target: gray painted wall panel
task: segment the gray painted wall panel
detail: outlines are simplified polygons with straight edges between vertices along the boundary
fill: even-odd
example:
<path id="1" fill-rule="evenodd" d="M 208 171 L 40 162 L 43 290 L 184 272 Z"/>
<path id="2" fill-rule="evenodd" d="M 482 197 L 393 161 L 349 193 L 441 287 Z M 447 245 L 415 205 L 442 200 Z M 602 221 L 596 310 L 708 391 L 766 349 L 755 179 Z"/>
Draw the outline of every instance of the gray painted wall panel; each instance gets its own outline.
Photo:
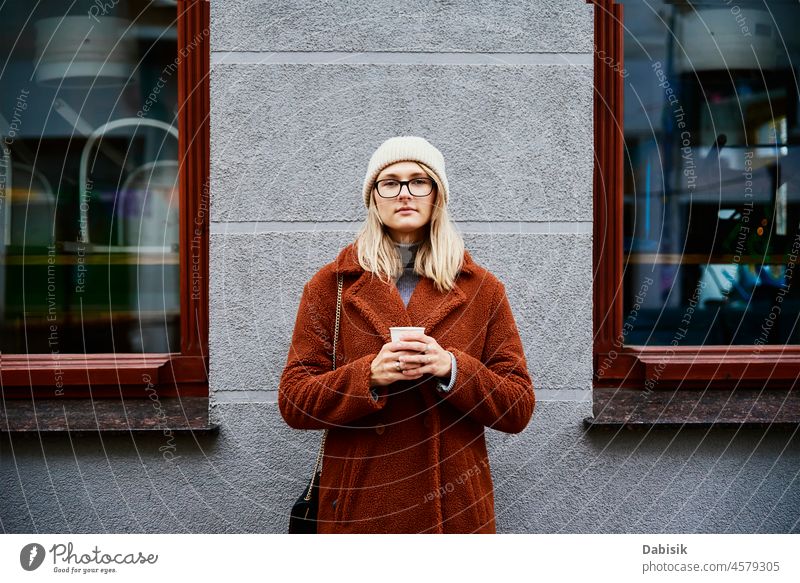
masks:
<path id="1" fill-rule="evenodd" d="M 413 0 L 400 3 L 387 0 L 371 0 L 355 2 L 308 0 L 281 2 L 261 0 L 212 0 L 212 51 L 346 51 L 527 52 L 592 52 L 592 7 L 583 0 L 552 0 L 545 2 L 517 0 L 483 2 L 478 0 L 452 2 Z"/>
<path id="2" fill-rule="evenodd" d="M 214 64 L 211 76 L 212 113 L 211 117 L 212 219 L 216 221 L 289 220 L 361 220 L 364 210 L 361 190 L 370 155 L 385 138 L 400 134 L 424 135 L 444 153 L 451 194 L 451 216 L 459 220 L 507 221 L 528 220 L 590 221 L 592 217 L 592 67 L 580 65 L 380 65 Z"/>
<path id="3" fill-rule="evenodd" d="M 354 239 L 354 232 L 310 232 L 212 235 L 211 292 L 210 376 L 212 390 L 276 390 L 286 358 L 303 285 L 320 267 L 336 258 L 339 249 Z M 587 234 L 487 234 L 465 233 L 465 244 L 476 259 L 504 282 L 525 349 L 530 373 L 537 389 L 591 389 L 592 336 L 591 299 L 585 293 L 591 286 L 591 236 Z"/>
<path id="4" fill-rule="evenodd" d="M 499 532 L 562 533 L 624 532 L 641 533 L 720 532 L 799 532 L 800 484 L 796 478 L 800 460 L 800 437 L 782 432 L 715 430 L 585 432 L 580 422 L 589 412 L 589 403 L 539 401 L 530 426 L 518 436 L 487 430 L 487 442 L 496 494 L 497 523 Z M 321 436 L 319 431 L 296 431 L 285 425 L 275 403 L 217 404 L 223 425 L 219 437 L 177 437 L 175 461 L 165 461 L 159 452 L 164 437 L 73 437 L 13 438 L 13 451 L 6 437 L 0 438 L 0 518 L 4 532 L 147 532 L 285 532 L 289 508 L 309 479 Z"/>

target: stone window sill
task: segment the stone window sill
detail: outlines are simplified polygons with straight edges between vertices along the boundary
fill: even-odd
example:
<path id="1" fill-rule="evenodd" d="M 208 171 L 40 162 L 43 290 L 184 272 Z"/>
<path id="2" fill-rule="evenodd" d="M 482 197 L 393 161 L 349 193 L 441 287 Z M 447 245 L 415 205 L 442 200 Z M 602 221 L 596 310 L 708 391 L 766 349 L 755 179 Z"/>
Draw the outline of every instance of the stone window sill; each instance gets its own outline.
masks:
<path id="1" fill-rule="evenodd" d="M 584 419 L 585 428 L 632 429 L 711 427 L 728 428 L 784 429 L 793 430 L 800 428 L 800 391 L 787 389 L 689 389 L 651 390 L 608 388 L 594 388 L 593 393 L 593 416 Z"/>
<path id="2" fill-rule="evenodd" d="M 205 397 L 170 397 L 157 400 L 144 399 L 94 398 L 3 399 L 0 403 L 0 433 L 33 434 L 66 432 L 73 433 L 165 433 L 218 433 L 218 425 L 210 423 L 208 412 L 209 399 Z"/>

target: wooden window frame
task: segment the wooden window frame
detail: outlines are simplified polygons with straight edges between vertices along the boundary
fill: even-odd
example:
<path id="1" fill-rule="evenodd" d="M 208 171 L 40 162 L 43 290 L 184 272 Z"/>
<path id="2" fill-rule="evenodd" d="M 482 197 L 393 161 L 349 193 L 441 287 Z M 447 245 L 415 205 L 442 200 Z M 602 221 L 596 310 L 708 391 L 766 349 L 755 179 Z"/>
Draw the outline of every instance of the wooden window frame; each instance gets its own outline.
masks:
<path id="1" fill-rule="evenodd" d="M 595 30 L 594 73 L 594 120 L 595 154 L 593 186 L 594 197 L 593 260 L 595 269 L 593 291 L 594 313 L 593 379 L 595 388 L 644 388 L 655 382 L 660 388 L 791 389 L 797 384 L 800 367 L 800 345 L 712 345 L 679 347 L 626 345 L 622 343 L 624 310 L 622 293 L 625 262 L 623 255 L 624 105 L 624 61 L 623 6 L 612 0 L 586 0 L 594 5 Z"/>
<path id="2" fill-rule="evenodd" d="M 132 354 L 30 354 L 3 355 L 0 365 L 0 387 L 5 398 L 54 397 L 148 397 L 148 389 L 157 389 L 159 396 L 208 397 L 208 334 L 209 188 L 209 43 L 210 9 L 208 0 L 179 0 L 177 17 L 178 59 L 178 99 L 180 230 L 179 256 L 181 321 L 180 352 Z"/>

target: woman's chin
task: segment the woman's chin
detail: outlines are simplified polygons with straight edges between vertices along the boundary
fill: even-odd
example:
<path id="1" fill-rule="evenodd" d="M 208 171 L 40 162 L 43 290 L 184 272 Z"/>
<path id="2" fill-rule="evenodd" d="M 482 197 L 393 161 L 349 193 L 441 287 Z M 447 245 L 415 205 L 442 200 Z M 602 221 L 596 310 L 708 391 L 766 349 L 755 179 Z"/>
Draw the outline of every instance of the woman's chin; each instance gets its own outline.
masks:
<path id="1" fill-rule="evenodd" d="M 388 224 L 388 226 L 396 230 L 406 232 L 410 232 L 419 229 L 424 225 L 418 223 L 420 221 L 394 221 L 393 224 Z"/>

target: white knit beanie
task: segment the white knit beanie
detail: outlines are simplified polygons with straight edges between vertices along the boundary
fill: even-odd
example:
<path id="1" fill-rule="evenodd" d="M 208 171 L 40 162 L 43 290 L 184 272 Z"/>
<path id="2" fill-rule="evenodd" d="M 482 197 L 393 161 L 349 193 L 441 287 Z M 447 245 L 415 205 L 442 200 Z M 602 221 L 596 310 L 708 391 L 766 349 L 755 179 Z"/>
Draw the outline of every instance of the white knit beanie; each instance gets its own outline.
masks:
<path id="1" fill-rule="evenodd" d="M 388 139 L 381 144 L 371 157 L 363 187 L 364 205 L 369 208 L 371 192 L 377 177 L 386 166 L 402 161 L 418 161 L 429 167 L 436 175 L 442 186 L 440 194 L 442 201 L 446 203 L 448 199 L 448 184 L 445 172 L 444 158 L 441 152 L 424 138 L 415 136 L 397 136 Z"/>

